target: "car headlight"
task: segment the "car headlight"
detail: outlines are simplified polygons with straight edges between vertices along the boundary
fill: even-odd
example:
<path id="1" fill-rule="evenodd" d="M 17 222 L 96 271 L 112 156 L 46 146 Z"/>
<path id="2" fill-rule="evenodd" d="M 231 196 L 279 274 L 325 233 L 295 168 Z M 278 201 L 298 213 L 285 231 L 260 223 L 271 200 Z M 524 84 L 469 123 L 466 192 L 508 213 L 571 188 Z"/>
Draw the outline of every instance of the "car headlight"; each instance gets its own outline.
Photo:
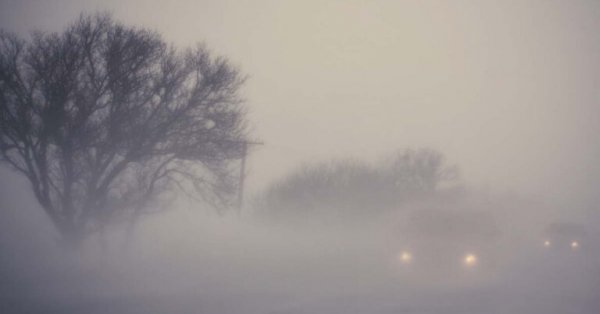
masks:
<path id="1" fill-rule="evenodd" d="M 571 246 L 572 249 L 576 249 L 579 248 L 579 242 L 575 241 L 572 241 L 570 246 Z"/>
<path id="2" fill-rule="evenodd" d="M 412 262 L 413 258 L 412 254 L 410 252 L 406 251 L 403 251 L 398 254 L 398 258 L 400 262 L 407 264 Z"/>
<path id="3" fill-rule="evenodd" d="M 468 253 L 470 254 L 466 254 L 463 259 L 463 263 L 467 266 L 471 267 L 476 265 L 478 261 L 478 259 L 476 255 L 474 254 Z"/>
<path id="4" fill-rule="evenodd" d="M 547 240 L 543 243 L 544 247 L 550 247 L 551 246 L 551 242 L 548 240 Z"/>

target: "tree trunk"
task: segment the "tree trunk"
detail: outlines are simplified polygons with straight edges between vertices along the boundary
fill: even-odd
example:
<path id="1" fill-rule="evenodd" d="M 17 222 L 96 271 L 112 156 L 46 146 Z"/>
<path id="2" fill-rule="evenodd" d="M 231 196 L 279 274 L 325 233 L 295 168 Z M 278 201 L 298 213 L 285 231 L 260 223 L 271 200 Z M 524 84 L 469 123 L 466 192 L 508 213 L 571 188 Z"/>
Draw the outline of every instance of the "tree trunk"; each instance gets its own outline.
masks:
<path id="1" fill-rule="evenodd" d="M 67 250 L 77 252 L 82 250 L 83 245 L 85 241 L 86 235 L 81 228 L 72 227 L 70 228 L 65 228 L 59 229 L 61 238 L 60 239 L 60 243 L 63 248 Z"/>
<path id="2" fill-rule="evenodd" d="M 136 209 L 133 214 L 128 223 L 125 232 L 125 236 L 124 245 L 123 247 L 126 252 L 130 251 L 133 244 L 134 236 L 136 225 L 140 216 L 140 208 L 136 208 Z"/>

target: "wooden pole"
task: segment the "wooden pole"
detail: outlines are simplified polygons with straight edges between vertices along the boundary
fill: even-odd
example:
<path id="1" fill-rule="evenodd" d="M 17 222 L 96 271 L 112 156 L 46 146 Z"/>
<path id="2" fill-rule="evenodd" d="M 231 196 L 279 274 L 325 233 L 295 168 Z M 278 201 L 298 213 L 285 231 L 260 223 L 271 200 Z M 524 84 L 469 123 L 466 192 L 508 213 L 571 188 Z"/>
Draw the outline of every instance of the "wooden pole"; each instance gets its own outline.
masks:
<path id="1" fill-rule="evenodd" d="M 245 174 L 246 159 L 247 153 L 248 144 L 249 143 L 245 142 L 241 145 L 243 145 L 242 150 L 242 156 L 240 174 L 239 182 L 238 201 L 237 199 L 238 214 L 241 214 L 241 211 L 243 203 Z"/>
<path id="2" fill-rule="evenodd" d="M 244 187 L 246 172 L 246 160 L 248 152 L 248 145 L 264 145 L 264 143 L 262 142 L 245 141 L 240 143 L 244 146 L 242 146 L 242 156 L 240 170 L 239 184 L 238 193 L 237 206 L 238 214 L 240 214 L 243 206 L 244 192 Z"/>

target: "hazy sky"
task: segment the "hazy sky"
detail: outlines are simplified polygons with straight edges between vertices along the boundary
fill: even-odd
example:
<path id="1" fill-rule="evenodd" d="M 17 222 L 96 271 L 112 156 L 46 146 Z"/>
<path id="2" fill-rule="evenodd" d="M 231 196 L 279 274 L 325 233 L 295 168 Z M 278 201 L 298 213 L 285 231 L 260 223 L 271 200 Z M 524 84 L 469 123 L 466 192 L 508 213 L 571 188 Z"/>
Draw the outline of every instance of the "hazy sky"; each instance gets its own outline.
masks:
<path id="1" fill-rule="evenodd" d="M 595 197 L 600 181 L 600 35 L 600 1 L 322 1 L 274 1 L 28 0 L 0 0 L 0 27 L 23 34 L 32 29 L 59 31 L 84 11 L 109 10 L 123 23 L 157 29 L 167 40 L 183 47 L 204 40 L 215 52 L 228 56 L 251 77 L 245 89 L 255 136 L 267 143 L 251 156 L 249 187 L 254 192 L 304 161 L 344 156 L 373 159 L 377 156 L 408 146 L 431 146 L 439 149 L 460 165 L 466 183 L 487 185 L 495 189 L 582 199 Z"/>

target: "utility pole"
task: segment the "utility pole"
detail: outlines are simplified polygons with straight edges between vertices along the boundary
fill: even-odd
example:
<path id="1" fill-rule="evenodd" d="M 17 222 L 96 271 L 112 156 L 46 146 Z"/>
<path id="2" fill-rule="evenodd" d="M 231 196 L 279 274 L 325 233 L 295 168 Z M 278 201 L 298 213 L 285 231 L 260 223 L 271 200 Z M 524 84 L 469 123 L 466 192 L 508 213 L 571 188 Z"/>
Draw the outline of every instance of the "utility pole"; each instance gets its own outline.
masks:
<path id="1" fill-rule="evenodd" d="M 238 197 L 237 204 L 238 214 L 241 214 L 242 206 L 243 205 L 244 189 L 245 175 L 246 161 L 248 150 L 248 145 L 265 145 L 261 142 L 243 141 L 242 144 L 242 156 L 240 170 Z"/>

